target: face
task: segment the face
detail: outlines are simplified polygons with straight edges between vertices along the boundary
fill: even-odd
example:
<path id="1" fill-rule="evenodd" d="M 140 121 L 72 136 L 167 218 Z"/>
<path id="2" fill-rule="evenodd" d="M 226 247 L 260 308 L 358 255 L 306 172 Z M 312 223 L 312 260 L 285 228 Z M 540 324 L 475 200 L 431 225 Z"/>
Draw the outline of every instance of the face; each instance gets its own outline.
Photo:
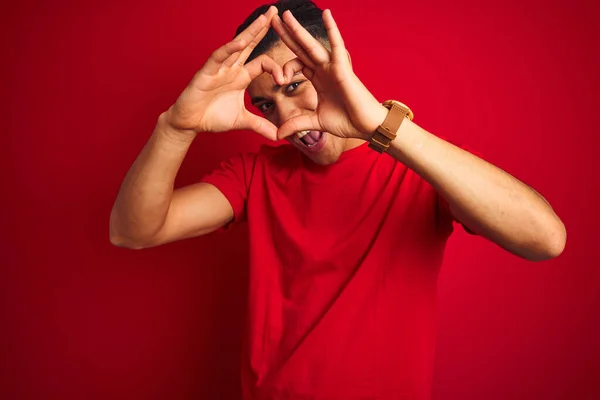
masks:
<path id="1" fill-rule="evenodd" d="M 260 114 L 279 128 L 284 122 L 294 117 L 311 114 L 316 110 L 318 102 L 317 92 L 309 80 L 301 73 L 296 74 L 290 83 L 280 87 L 269 73 L 264 73 L 253 80 L 247 89 L 253 104 L 257 107 Z M 349 150 L 365 142 L 361 140 L 340 138 L 326 132 L 320 133 L 312 132 L 302 139 L 295 135 L 290 136 L 285 139 L 317 164 L 328 165 L 336 162 L 343 151 Z M 265 53 L 281 66 L 297 56 L 283 43 L 281 42 Z"/>

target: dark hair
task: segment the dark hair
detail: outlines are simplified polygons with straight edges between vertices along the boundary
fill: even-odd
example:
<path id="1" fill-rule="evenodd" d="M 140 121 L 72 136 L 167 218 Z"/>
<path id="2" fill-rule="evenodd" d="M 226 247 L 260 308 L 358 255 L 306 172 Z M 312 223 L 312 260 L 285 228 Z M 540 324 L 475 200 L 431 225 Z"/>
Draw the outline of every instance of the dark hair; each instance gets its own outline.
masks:
<path id="1" fill-rule="evenodd" d="M 313 1 L 307 0 L 280 0 L 272 4 L 266 4 L 259 7 L 237 28 L 235 37 L 245 30 L 257 17 L 266 12 L 271 5 L 277 6 L 280 18 L 285 10 L 290 10 L 301 25 L 315 38 L 328 44 L 329 42 L 327 34 L 322 18 L 322 11 Z M 271 27 L 266 35 L 256 47 L 245 63 L 252 61 L 253 59 L 269 50 L 277 44 L 281 40 L 272 27 Z"/>

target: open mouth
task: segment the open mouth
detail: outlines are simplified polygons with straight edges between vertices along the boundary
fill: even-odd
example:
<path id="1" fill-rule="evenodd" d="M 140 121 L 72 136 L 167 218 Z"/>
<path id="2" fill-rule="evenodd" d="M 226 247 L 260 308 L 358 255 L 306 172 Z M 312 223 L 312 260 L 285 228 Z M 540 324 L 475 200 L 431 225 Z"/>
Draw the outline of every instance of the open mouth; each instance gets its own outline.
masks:
<path id="1" fill-rule="evenodd" d="M 324 144 L 326 135 L 322 132 L 318 131 L 303 131 L 296 134 L 297 141 L 303 145 L 308 151 L 315 152 L 321 150 Z"/>

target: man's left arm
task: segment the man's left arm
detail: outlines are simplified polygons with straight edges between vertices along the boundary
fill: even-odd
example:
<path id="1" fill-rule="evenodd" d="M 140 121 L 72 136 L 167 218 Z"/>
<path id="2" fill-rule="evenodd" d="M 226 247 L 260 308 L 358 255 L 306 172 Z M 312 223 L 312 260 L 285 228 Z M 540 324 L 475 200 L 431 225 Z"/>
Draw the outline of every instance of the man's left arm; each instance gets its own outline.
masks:
<path id="1" fill-rule="evenodd" d="M 429 182 L 448 203 L 453 216 L 473 232 L 485 237 L 514 254 L 529 260 L 544 260 L 558 256 L 565 246 L 566 234 L 564 225 L 547 202 L 536 192 L 504 171 L 424 130 L 405 117 L 387 152 Z M 293 73 L 301 71 L 310 81 L 320 96 L 315 113 L 291 118 L 279 127 L 278 135 L 280 139 L 304 130 L 320 130 L 343 138 L 356 137 L 368 141 L 379 125 L 385 121 L 388 111 L 370 92 L 353 72 L 349 55 L 330 10 L 324 10 L 323 20 L 329 38 L 330 50 L 317 40 L 287 10 L 283 15 L 283 22 L 277 15 L 272 18 L 273 27 L 283 41 L 298 57 L 290 61 L 282 69 L 289 82 Z"/>
<path id="2" fill-rule="evenodd" d="M 387 153 L 414 171 L 434 187 L 447 202 L 454 217 L 473 232 L 488 239 L 510 252 L 527 260 L 540 261 L 557 257 L 563 251 L 566 241 L 566 231 L 565 226 L 549 204 L 538 192 L 501 169 L 462 149 L 430 133 L 405 117 L 389 147 Z M 388 110 L 382 106 L 381 113 L 383 120 Z"/>

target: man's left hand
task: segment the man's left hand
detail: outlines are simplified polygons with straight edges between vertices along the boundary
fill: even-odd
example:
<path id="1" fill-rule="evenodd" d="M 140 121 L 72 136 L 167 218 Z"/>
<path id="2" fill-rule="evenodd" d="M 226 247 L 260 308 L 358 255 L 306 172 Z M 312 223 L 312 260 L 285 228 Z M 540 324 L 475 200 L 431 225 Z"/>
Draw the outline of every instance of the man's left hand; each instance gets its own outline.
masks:
<path id="1" fill-rule="evenodd" d="M 272 25 L 282 41 L 298 56 L 285 64 L 283 68 L 286 82 L 290 82 L 296 72 L 302 72 L 312 83 L 318 95 L 318 104 L 314 114 L 295 117 L 284 122 L 278 131 L 278 138 L 281 139 L 301 131 L 314 130 L 325 132 L 344 138 L 358 138 L 367 140 L 384 120 L 388 112 L 369 91 L 353 72 L 348 52 L 330 10 L 325 10 L 322 15 L 331 47 L 331 51 L 324 47 L 322 43 L 313 37 L 295 18 L 289 10 L 283 13 L 283 22 L 276 14 L 272 20 Z"/>

